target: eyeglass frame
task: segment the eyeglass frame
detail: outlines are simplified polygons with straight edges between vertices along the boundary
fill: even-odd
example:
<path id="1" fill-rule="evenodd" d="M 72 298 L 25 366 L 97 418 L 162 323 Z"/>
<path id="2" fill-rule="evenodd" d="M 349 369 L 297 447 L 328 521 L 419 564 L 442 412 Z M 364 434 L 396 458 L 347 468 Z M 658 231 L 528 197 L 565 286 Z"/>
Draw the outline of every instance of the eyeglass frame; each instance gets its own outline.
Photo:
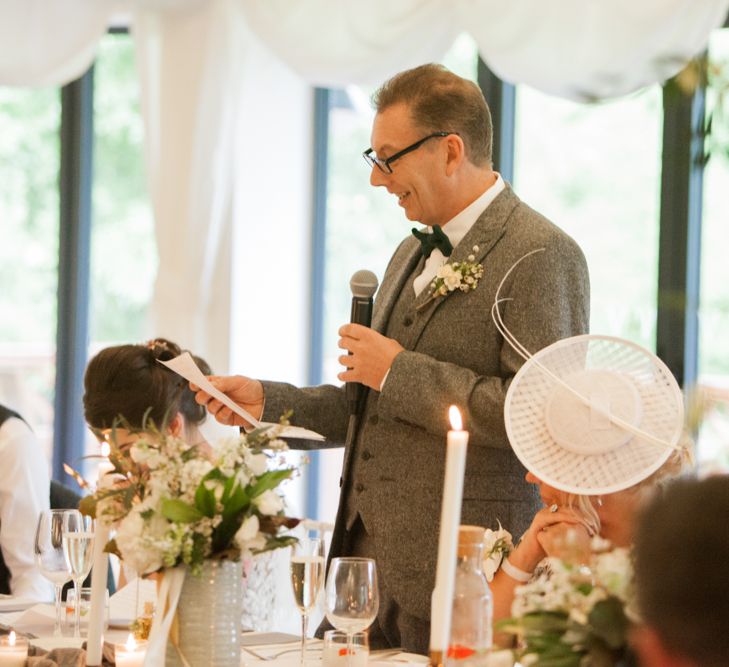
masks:
<path id="1" fill-rule="evenodd" d="M 385 174 L 393 174 L 390 164 L 407 154 L 417 149 L 427 141 L 433 138 L 444 137 L 459 133 L 444 131 L 439 131 L 431 134 L 397 152 L 388 158 L 381 160 L 372 154 L 374 149 L 370 147 L 361 154 L 363 158 L 370 168 L 376 167 Z"/>

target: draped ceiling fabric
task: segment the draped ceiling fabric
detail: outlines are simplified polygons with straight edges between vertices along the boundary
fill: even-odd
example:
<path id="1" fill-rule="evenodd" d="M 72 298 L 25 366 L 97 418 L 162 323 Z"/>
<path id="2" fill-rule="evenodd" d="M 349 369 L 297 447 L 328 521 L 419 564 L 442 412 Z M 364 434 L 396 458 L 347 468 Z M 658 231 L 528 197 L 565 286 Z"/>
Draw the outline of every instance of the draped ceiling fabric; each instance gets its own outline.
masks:
<path id="1" fill-rule="evenodd" d="M 526 0 L 293 0 L 0 0 L 0 85 L 30 86 L 62 85 L 80 76 L 93 61 L 97 44 L 112 19 L 121 12 L 132 17 L 146 134 L 146 160 L 160 259 L 153 306 L 154 334 L 166 334 L 208 358 L 218 372 L 226 372 L 230 349 L 231 224 L 241 193 L 233 185 L 247 157 L 236 154 L 238 127 L 246 125 L 246 109 L 240 99 L 251 64 L 244 44 L 252 32 L 268 50 L 269 57 L 284 64 L 308 83 L 323 86 L 379 83 L 398 70 L 440 59 L 458 34 L 469 32 L 488 66 L 506 81 L 526 84 L 549 94 L 580 101 L 619 96 L 670 77 L 707 45 L 711 30 L 722 25 L 729 9 L 729 0 Z M 276 137 L 276 128 L 257 127 L 255 131 Z"/>

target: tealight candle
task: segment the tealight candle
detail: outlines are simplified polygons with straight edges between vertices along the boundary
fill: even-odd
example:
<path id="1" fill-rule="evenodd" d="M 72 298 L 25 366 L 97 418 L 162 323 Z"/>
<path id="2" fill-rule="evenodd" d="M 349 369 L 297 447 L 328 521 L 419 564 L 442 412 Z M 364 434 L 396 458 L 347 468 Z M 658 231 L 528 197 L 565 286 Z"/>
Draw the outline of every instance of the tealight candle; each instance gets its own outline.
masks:
<path id="1" fill-rule="evenodd" d="M 115 644 L 115 662 L 117 667 L 142 667 L 144 663 L 147 645 L 147 641 L 136 642 L 131 632 L 125 644 Z"/>
<path id="2" fill-rule="evenodd" d="M 24 667 L 26 663 L 28 651 L 28 642 L 26 638 L 16 636 L 15 632 L 11 631 L 9 635 L 0 637 L 0 666 L 5 667 Z"/>

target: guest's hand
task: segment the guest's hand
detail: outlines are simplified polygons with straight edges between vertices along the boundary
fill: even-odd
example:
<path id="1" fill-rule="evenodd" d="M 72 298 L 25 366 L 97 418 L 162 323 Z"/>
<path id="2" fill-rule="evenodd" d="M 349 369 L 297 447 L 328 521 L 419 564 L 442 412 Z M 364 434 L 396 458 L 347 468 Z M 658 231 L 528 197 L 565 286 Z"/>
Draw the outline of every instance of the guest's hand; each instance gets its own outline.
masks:
<path id="1" fill-rule="evenodd" d="M 540 561 L 549 556 L 560 556 L 552 550 L 562 537 L 564 541 L 569 530 L 578 530 L 588 535 L 587 523 L 583 516 L 575 509 L 553 505 L 539 510 L 535 515 L 531 524 L 509 557 L 510 562 L 515 566 L 527 572 L 533 572 Z"/>
<path id="2" fill-rule="evenodd" d="M 390 368 L 395 358 L 404 348 L 395 340 L 384 336 L 368 327 L 357 324 L 345 324 L 339 330 L 340 339 L 338 344 L 339 348 L 346 350 L 351 354 L 339 356 L 338 361 L 348 369 L 338 374 L 339 379 L 346 382 L 358 382 L 378 391 L 387 372 Z"/>
<path id="3" fill-rule="evenodd" d="M 208 379 L 214 387 L 224 393 L 232 400 L 248 412 L 256 419 L 260 419 L 263 412 L 264 398 L 263 386 L 260 381 L 242 376 L 209 376 Z M 190 383 L 190 389 L 196 393 L 195 398 L 196 402 L 207 407 L 208 411 L 222 424 L 243 427 L 253 426 L 221 402 L 200 389 L 197 385 Z"/>

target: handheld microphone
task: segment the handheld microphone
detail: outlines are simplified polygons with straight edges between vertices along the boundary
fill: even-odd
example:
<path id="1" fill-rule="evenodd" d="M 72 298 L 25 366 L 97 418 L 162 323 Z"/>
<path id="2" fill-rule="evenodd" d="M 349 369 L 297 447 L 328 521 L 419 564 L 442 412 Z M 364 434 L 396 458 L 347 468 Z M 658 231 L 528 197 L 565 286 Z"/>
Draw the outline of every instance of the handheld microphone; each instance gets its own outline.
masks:
<path id="1" fill-rule="evenodd" d="M 378 287 L 378 280 L 375 274 L 367 270 L 359 270 L 353 274 L 350 283 L 352 294 L 351 322 L 369 327 L 371 323 L 373 303 L 373 296 Z M 359 410 L 359 405 L 366 389 L 363 384 L 349 381 L 346 385 L 346 393 L 350 415 L 356 415 Z"/>

